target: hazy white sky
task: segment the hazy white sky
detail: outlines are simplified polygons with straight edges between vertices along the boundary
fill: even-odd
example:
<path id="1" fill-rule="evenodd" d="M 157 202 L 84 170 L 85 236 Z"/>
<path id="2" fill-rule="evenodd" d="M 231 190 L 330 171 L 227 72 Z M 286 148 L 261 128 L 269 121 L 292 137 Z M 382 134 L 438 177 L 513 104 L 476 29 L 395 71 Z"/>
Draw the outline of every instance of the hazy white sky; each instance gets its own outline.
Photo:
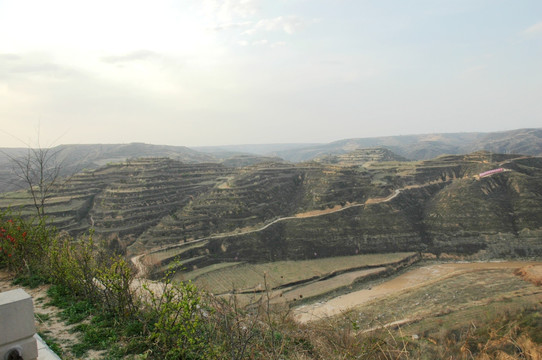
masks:
<path id="1" fill-rule="evenodd" d="M 542 127 L 542 1 L 534 0 L 107 0 L 0 0 L 0 147 L 22 145 L 16 138 L 33 143 L 39 126 L 42 145 L 66 143 L 115 143 L 140 142 L 189 146 L 252 143 L 327 142 L 343 138 L 435 132 L 490 131 L 527 127 Z"/>

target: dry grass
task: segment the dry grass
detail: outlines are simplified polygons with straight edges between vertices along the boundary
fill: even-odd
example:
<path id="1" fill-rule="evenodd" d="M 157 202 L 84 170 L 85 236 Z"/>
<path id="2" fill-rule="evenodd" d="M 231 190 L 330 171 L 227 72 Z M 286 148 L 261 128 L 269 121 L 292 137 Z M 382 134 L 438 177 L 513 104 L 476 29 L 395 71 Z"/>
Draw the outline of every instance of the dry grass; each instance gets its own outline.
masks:
<path id="1" fill-rule="evenodd" d="M 530 265 L 519 269 L 514 273 L 519 276 L 525 280 L 530 282 L 537 286 L 542 286 L 542 265 Z"/>

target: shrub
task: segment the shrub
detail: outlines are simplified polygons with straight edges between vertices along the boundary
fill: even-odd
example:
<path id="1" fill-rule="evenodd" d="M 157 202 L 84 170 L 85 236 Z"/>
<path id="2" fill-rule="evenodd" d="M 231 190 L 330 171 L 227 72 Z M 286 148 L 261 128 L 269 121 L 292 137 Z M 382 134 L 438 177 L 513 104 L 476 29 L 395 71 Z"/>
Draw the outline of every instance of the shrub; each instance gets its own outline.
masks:
<path id="1" fill-rule="evenodd" d="M 54 228 L 47 226 L 44 219 L 24 219 L 19 216 L 14 216 L 10 210 L 0 212 L 0 268 L 5 268 L 20 275 L 24 274 L 30 276 L 43 273 L 45 269 L 44 256 L 47 252 L 50 244 L 50 240 L 55 232 Z"/>
<path id="2" fill-rule="evenodd" d="M 160 291 L 154 291 L 144 284 L 144 288 L 149 294 L 149 301 L 145 310 L 148 319 L 150 319 L 148 339 L 152 350 L 152 358 L 175 359 L 207 359 L 216 358 L 217 354 L 212 340 L 213 332 L 206 322 L 210 309 L 203 309 L 200 293 L 191 282 L 181 283 L 173 283 L 170 276 L 165 276 Z"/>
<path id="3" fill-rule="evenodd" d="M 133 271 L 127 262 L 120 256 L 110 256 L 103 246 L 97 246 L 94 241 L 92 232 L 88 237 L 74 241 L 68 238 L 61 239 L 57 237 L 52 242 L 49 253 L 49 271 L 53 282 L 63 284 L 77 295 L 100 305 L 103 310 L 122 319 L 127 319 L 138 311 L 137 298 L 132 289 L 131 284 L 134 277 Z"/>

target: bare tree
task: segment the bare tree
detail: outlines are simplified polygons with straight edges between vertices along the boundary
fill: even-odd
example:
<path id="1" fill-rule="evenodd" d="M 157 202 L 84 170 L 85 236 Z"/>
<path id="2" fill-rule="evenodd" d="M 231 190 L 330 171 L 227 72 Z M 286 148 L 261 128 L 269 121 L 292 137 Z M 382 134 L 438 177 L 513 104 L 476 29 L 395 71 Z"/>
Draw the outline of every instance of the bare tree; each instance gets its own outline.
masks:
<path id="1" fill-rule="evenodd" d="M 62 162 L 57 161 L 59 150 L 55 150 L 51 148 L 43 148 L 38 144 L 37 148 L 29 148 L 26 155 L 19 157 L 11 157 L 15 174 L 19 178 L 28 186 L 38 217 L 43 218 L 45 215 L 45 206 L 46 200 L 50 197 L 52 188 L 56 184 L 60 177 L 62 166 Z"/>

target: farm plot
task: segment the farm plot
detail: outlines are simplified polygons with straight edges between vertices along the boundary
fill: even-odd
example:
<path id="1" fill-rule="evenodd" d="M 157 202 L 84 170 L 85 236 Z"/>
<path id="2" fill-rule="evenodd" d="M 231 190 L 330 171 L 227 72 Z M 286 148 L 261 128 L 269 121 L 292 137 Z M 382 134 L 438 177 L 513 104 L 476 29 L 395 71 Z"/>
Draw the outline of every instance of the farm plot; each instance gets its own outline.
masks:
<path id="1" fill-rule="evenodd" d="M 192 249 L 204 247 L 204 246 L 208 245 L 208 240 L 203 242 L 198 242 L 193 244 L 187 243 L 186 245 L 158 251 L 145 255 L 145 264 L 158 264 L 164 260 L 172 259 L 182 254 L 187 251 Z"/>
<path id="2" fill-rule="evenodd" d="M 369 269 L 354 271 L 339 275 L 336 276 L 329 279 L 312 282 L 306 285 L 301 285 L 283 292 L 280 297 L 274 299 L 275 301 L 279 299 L 289 302 L 299 299 L 305 299 L 318 296 L 332 292 L 345 287 L 351 287 L 355 282 L 368 276 L 383 273 L 386 268 L 384 267 L 378 267 Z"/>
<path id="3" fill-rule="evenodd" d="M 297 319 L 302 322 L 316 320 L 330 316 L 337 315 L 336 319 L 345 319 L 363 329 L 371 328 L 392 323 L 406 323 L 432 316 L 445 314 L 498 301 L 541 293 L 542 289 L 514 274 L 515 270 L 530 264 L 517 262 L 504 262 L 500 263 L 455 263 L 425 266 L 405 273 L 370 289 L 364 289 L 334 298 L 328 301 L 296 308 Z"/>
<path id="4" fill-rule="evenodd" d="M 287 284 L 319 279 L 337 273 L 360 270 L 365 267 L 377 267 L 395 263 L 414 255 L 414 253 L 389 253 L 387 254 L 374 254 L 338 257 L 312 260 L 294 261 L 280 261 L 271 263 L 253 264 L 243 263 L 202 273 L 203 268 L 198 271 L 187 272 L 179 275 L 214 293 L 225 293 L 234 290 L 238 291 L 263 290 L 266 282 L 268 288 L 275 288 Z M 347 276 L 341 281 L 346 281 Z"/>

